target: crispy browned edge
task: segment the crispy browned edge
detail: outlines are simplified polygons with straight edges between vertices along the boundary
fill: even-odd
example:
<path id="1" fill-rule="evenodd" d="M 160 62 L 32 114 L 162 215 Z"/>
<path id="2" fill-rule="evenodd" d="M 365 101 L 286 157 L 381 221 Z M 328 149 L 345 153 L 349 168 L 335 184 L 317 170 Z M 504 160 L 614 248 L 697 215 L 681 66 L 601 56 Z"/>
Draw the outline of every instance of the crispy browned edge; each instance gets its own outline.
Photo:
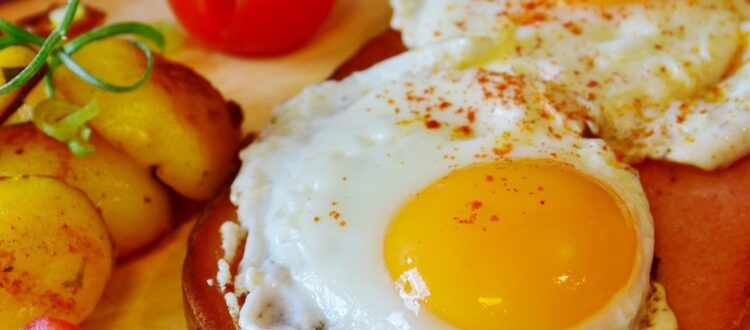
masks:
<path id="1" fill-rule="evenodd" d="M 221 246 L 220 226 L 227 221 L 237 221 L 236 209 L 229 201 L 229 195 L 226 190 L 208 206 L 197 222 L 189 238 L 187 253 L 183 268 L 182 280 L 184 307 L 189 329 L 232 329 L 236 328 L 230 315 L 223 297 L 217 285 L 209 285 L 207 280 L 216 278 L 218 260 L 224 256 Z M 388 30 L 362 47 L 358 53 L 343 64 L 331 75 L 332 79 L 340 80 L 359 70 L 365 69 L 382 60 L 405 51 L 399 32 Z"/>
<path id="2" fill-rule="evenodd" d="M 189 237 L 187 253 L 183 268 L 182 280 L 184 307 L 189 329 L 235 329 L 234 323 L 228 312 L 227 306 L 217 285 L 209 285 L 208 280 L 216 278 L 217 266 L 217 261 L 223 257 L 219 228 L 225 221 L 237 221 L 236 210 L 229 200 L 227 190 L 209 205 L 199 219 Z"/>

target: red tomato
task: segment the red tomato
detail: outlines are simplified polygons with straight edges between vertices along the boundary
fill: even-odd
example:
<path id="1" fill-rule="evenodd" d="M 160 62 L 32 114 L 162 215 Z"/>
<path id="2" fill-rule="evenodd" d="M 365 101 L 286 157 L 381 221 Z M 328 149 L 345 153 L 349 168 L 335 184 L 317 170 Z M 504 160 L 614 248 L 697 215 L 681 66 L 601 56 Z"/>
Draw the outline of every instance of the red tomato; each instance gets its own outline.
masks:
<path id="1" fill-rule="evenodd" d="M 66 321 L 54 318 L 46 317 L 42 317 L 34 320 L 25 326 L 22 330 L 80 330 L 79 327 Z"/>
<path id="2" fill-rule="evenodd" d="M 299 47 L 315 33 L 331 11 L 335 0 L 168 0 L 173 11 L 181 23 L 192 35 L 206 43 L 227 52 L 242 54 L 273 54 L 285 52 Z"/>

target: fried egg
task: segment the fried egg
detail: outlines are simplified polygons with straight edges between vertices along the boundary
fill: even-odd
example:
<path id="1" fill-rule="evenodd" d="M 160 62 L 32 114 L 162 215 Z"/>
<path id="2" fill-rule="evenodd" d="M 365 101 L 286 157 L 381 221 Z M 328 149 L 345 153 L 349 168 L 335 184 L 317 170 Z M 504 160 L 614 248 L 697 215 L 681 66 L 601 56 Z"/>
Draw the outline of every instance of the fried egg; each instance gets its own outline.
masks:
<path id="1" fill-rule="evenodd" d="M 577 93 L 588 106 L 581 114 L 591 132 L 605 139 L 624 160 L 635 162 L 647 157 L 689 164 L 706 169 L 726 166 L 750 152 L 750 71 L 745 53 L 748 37 L 747 19 L 748 5 L 745 1 L 713 0 L 606 1 L 602 0 L 391 0 L 394 9 L 393 26 L 402 31 L 405 44 L 416 49 L 440 41 L 461 38 L 488 38 L 499 45 L 489 59 L 475 64 L 490 70 L 532 76 Z"/>
<path id="2" fill-rule="evenodd" d="M 575 116 L 584 105 L 576 95 L 536 79 L 478 68 L 465 68 L 495 49 L 496 44 L 481 37 L 441 41 L 408 52 L 340 82 L 327 82 L 310 87 L 275 110 L 273 120 L 256 142 L 241 153 L 243 166 L 232 187 L 232 201 L 238 206 L 241 225 L 249 236 L 228 300 L 242 329 L 395 329 L 512 328 L 628 329 L 637 327 L 646 310 L 654 240 L 651 214 L 636 172 L 619 161 L 603 140 L 581 137 L 585 127 Z"/>

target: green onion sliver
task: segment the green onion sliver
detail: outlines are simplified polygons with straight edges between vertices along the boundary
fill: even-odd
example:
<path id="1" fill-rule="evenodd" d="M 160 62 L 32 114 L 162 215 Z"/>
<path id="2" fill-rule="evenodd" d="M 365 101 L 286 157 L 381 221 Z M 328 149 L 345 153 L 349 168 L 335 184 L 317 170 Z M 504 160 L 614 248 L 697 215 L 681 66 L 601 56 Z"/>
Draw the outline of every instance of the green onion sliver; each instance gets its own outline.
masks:
<path id="1" fill-rule="evenodd" d="M 0 32 L 2 32 L 9 36 L 10 36 L 26 43 L 31 43 L 41 47 L 44 43 L 45 39 L 41 37 L 31 33 L 26 30 L 19 27 L 3 19 L 0 19 Z"/>
<path id="2" fill-rule="evenodd" d="M 162 33 L 153 27 L 142 23 L 134 22 L 122 22 L 96 28 L 77 37 L 62 47 L 64 52 L 71 55 L 78 51 L 86 45 L 91 42 L 118 35 L 128 34 L 138 36 L 149 40 L 155 44 L 159 49 L 163 49 L 165 41 Z"/>
<path id="3" fill-rule="evenodd" d="M 92 101 L 87 104 L 79 109 L 69 114 L 65 117 L 60 120 L 59 124 L 63 126 L 80 127 L 84 126 L 89 121 L 93 119 L 97 116 L 99 112 L 99 108 L 96 103 Z"/>
<path id="4" fill-rule="evenodd" d="M 154 58 L 151 50 L 148 46 L 141 42 L 133 40 L 131 42 L 143 52 L 147 60 L 146 68 L 140 79 L 133 84 L 124 86 L 111 84 L 96 77 L 87 71 L 76 62 L 66 53 L 62 52 L 59 54 L 59 58 L 65 66 L 75 74 L 88 83 L 106 91 L 122 93 L 137 89 L 147 81 L 153 69 L 154 62 Z"/>
<path id="5" fill-rule="evenodd" d="M 67 5 L 66 12 L 61 23 L 54 31 L 60 31 L 64 35 L 73 23 L 77 9 L 79 4 L 79 0 L 69 0 Z"/>
<path id="6" fill-rule="evenodd" d="M 51 98 L 41 102 L 34 108 L 33 119 L 34 124 L 47 135 L 61 142 L 68 142 L 79 137 L 86 141 L 90 136 L 90 132 L 86 132 L 87 128 L 86 124 L 98 114 L 99 109 L 95 102 L 91 102 L 80 108 L 59 99 Z M 82 131 L 85 134 L 81 135 Z"/>
<path id="7" fill-rule="evenodd" d="M 70 0 L 67 5 L 67 11 L 62 23 L 50 34 L 46 40 L 12 24 L 5 20 L 0 19 L 0 30 L 9 36 L 16 39 L 20 42 L 29 43 L 41 46 L 39 50 L 28 65 L 15 77 L 1 86 L 0 87 L 0 95 L 5 94 L 20 87 L 32 79 L 35 74 L 42 68 L 52 52 L 63 40 L 66 32 L 72 23 L 79 0 Z"/>
<path id="8" fill-rule="evenodd" d="M 82 140 L 78 139 L 72 139 L 67 144 L 69 149 L 75 156 L 80 157 L 85 157 L 91 155 L 95 150 L 94 146 L 87 141 Z"/>
<path id="9" fill-rule="evenodd" d="M 4 37 L 0 37 L 0 50 L 4 49 L 11 46 L 23 45 L 27 44 L 26 43 L 14 37 L 10 36 L 2 36 Z"/>
<path id="10" fill-rule="evenodd" d="M 58 99 L 50 98 L 42 101 L 34 107 L 32 120 L 37 127 L 46 134 L 58 141 L 65 142 L 73 138 L 77 133 L 77 127 L 69 125 L 65 126 L 60 125 L 58 122 L 77 110 L 73 105 Z"/>
<path id="11" fill-rule="evenodd" d="M 21 86 L 29 81 L 44 65 L 49 55 L 53 49 L 62 39 L 62 34 L 58 31 L 54 31 L 43 44 L 39 51 L 25 68 L 15 77 L 0 87 L 0 94 L 5 94 Z"/>
<path id="12" fill-rule="evenodd" d="M 70 151 L 75 155 L 79 157 L 84 157 L 89 155 L 94 152 L 95 148 L 89 142 L 93 131 L 87 126 L 87 122 L 94 118 L 98 114 L 99 109 L 95 102 L 91 102 L 84 106 L 79 108 L 64 101 L 58 99 L 50 98 L 39 103 L 34 109 L 33 120 L 34 124 L 42 131 L 49 136 L 61 142 L 66 143 Z"/>

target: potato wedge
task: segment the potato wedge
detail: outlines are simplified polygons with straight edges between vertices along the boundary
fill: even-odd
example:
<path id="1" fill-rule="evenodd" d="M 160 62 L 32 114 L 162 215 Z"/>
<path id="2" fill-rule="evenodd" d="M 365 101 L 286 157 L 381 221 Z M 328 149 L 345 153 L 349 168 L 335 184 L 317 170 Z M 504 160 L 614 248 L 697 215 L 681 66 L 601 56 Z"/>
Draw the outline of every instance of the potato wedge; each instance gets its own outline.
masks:
<path id="1" fill-rule="evenodd" d="M 115 243 L 117 257 L 124 256 L 160 238 L 172 225 L 172 208 L 170 194 L 167 189 L 151 176 L 149 169 L 140 166 L 128 157 L 96 135 L 91 140 L 97 150 L 89 157 L 79 158 L 72 155 L 65 145 L 46 136 L 30 124 L 0 127 L 0 176 L 33 175 L 41 175 L 55 177 L 83 191 L 101 211 Z"/>
<path id="2" fill-rule="evenodd" d="M 188 68 L 165 60 L 157 56 L 155 67 L 149 81 L 138 89 L 127 93 L 112 93 L 88 84 L 65 68 L 56 69 L 54 80 L 60 96 L 75 104 L 83 105 L 93 100 L 100 106 L 101 112 L 91 123 L 94 130 L 112 144 L 123 150 L 142 165 L 156 167 L 156 175 L 165 183 L 184 196 L 197 200 L 205 200 L 214 195 L 229 178 L 238 166 L 237 155 L 240 137 L 237 120 L 233 117 L 231 108 L 211 84 Z M 130 42 L 119 39 L 108 39 L 93 43 L 74 55 L 74 59 L 92 74 L 113 84 L 128 85 L 138 80 L 145 70 L 146 60 L 142 53 Z"/>
<path id="3" fill-rule="evenodd" d="M 80 191 L 53 178 L 27 177 L 0 179 L 0 323 L 6 329 L 17 329 L 35 318 L 42 316 L 51 316 L 75 323 L 82 321 L 94 308 L 110 275 L 113 262 L 111 240 L 101 216 L 89 199 Z"/>

